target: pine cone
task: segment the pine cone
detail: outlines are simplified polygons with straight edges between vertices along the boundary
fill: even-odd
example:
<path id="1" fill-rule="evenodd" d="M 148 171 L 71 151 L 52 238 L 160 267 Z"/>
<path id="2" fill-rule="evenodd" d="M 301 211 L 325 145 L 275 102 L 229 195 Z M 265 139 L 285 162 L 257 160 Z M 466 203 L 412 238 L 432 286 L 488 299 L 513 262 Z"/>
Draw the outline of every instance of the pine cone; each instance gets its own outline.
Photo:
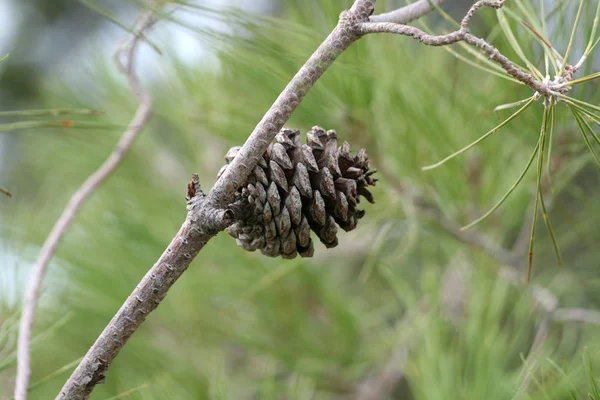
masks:
<path id="1" fill-rule="evenodd" d="M 336 131 L 327 131 L 315 125 L 307 134 L 307 144 L 301 144 L 299 130 L 283 128 L 277 135 L 275 142 L 270 145 L 246 182 L 238 191 L 236 200 L 245 199 L 254 210 L 251 217 L 244 221 L 238 221 L 227 229 L 228 234 L 236 238 L 238 245 L 249 251 L 259 250 L 264 254 L 272 257 L 295 258 L 298 253 L 302 257 L 311 257 L 314 251 L 310 230 L 314 231 L 325 246 L 329 248 L 337 246 L 337 226 L 346 231 L 353 230 L 365 212 L 356 208 L 361 195 L 374 204 L 374 198 L 367 188 L 378 180 L 371 177 L 377 170 L 369 170 L 369 161 L 364 149 L 359 150 L 358 155 L 352 156 L 347 141 L 338 148 Z M 241 147 L 230 148 L 225 157 L 227 165 L 233 160 Z M 226 164 L 219 172 L 218 177 L 226 170 Z"/>

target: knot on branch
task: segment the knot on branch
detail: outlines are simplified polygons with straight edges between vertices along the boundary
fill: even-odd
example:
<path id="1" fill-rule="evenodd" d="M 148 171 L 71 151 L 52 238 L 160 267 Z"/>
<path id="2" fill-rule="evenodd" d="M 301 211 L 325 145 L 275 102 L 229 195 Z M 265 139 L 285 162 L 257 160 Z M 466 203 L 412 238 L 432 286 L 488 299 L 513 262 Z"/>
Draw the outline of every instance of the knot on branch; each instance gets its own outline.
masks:
<path id="1" fill-rule="evenodd" d="M 188 185 L 187 186 L 186 200 L 189 202 L 189 201 L 197 195 L 205 196 L 203 192 L 202 192 L 198 174 L 194 173 L 192 175 L 192 179 Z"/>
<path id="2" fill-rule="evenodd" d="M 573 80 L 575 72 L 577 71 L 577 69 L 574 65 L 566 64 L 563 71 L 562 76 L 564 82 L 569 82 Z"/>
<path id="3" fill-rule="evenodd" d="M 201 189 L 198 174 L 194 173 L 190 182 L 187 186 L 187 191 L 186 196 L 187 202 L 188 218 L 191 223 L 195 225 L 196 229 L 207 235 L 215 235 L 229 226 L 236 220 L 236 215 L 231 207 L 224 209 L 213 205 L 209 202 L 207 197 Z"/>

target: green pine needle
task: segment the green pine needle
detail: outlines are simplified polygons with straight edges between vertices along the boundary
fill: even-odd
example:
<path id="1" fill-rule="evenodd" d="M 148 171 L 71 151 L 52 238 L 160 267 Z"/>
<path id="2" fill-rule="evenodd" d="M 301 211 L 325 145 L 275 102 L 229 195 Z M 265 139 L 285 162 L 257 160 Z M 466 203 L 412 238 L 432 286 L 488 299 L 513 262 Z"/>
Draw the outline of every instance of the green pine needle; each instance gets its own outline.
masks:
<path id="1" fill-rule="evenodd" d="M 72 109 L 64 108 L 66 109 L 49 109 L 27 110 L 4 111 L 0 111 L 0 117 L 9 117 L 30 116 L 28 117 L 37 116 L 50 116 L 73 115 L 100 115 L 105 113 L 97 110 L 89 109 L 80 109 L 76 108 Z"/>
<path id="2" fill-rule="evenodd" d="M 438 162 L 434 164 L 420 168 L 424 171 L 427 171 L 438 167 L 457 156 L 465 152 L 480 143 L 491 135 L 499 130 L 503 127 L 509 122 L 520 114 L 526 109 L 535 101 L 535 97 L 531 96 L 527 101 L 523 107 L 522 107 L 498 125 L 475 141 L 458 151 L 452 154 Z"/>
<path id="3" fill-rule="evenodd" d="M 581 120 L 588 133 L 592 136 L 597 144 L 600 145 L 600 137 L 595 133 L 593 129 L 589 124 L 587 120 L 580 114 Z"/>
<path id="4" fill-rule="evenodd" d="M 565 99 L 582 107 L 588 108 L 588 109 L 600 112 L 600 107 L 594 105 L 578 99 L 564 95 L 560 95 L 559 97 L 563 99 Z"/>
<path id="5" fill-rule="evenodd" d="M 551 159 L 553 144 L 553 137 L 555 118 L 555 106 L 550 107 L 550 125 L 548 139 L 548 147 L 547 166 L 548 178 L 550 189 L 552 190 L 551 166 Z"/>
<path id="6" fill-rule="evenodd" d="M 46 121 L 22 121 L 4 124 L 0 124 L 0 132 L 44 128 L 56 128 L 79 129 L 107 129 L 105 130 L 123 129 L 125 126 L 103 123 L 105 122 L 65 120 L 56 121 L 52 120 Z"/>
<path id="7" fill-rule="evenodd" d="M 593 369 L 591 358 L 587 349 L 587 347 L 583 354 L 584 364 L 589 383 L 591 387 L 592 392 L 587 395 L 593 400 L 600 400 L 600 387 L 596 378 L 594 374 Z"/>
<path id="8" fill-rule="evenodd" d="M 592 74 L 576 79 L 575 79 L 566 83 L 567 86 L 571 86 L 587 82 L 600 78 L 600 72 L 597 72 Z"/>
<path id="9" fill-rule="evenodd" d="M 562 75 L 567 64 L 573 45 L 576 33 L 579 23 L 581 15 L 585 0 L 580 0 L 580 4 L 578 9 L 573 27 L 567 49 L 563 58 L 563 62 L 560 71 L 559 75 Z"/>
<path id="10" fill-rule="evenodd" d="M 138 392 L 143 389 L 146 389 L 148 386 L 148 384 L 143 384 L 141 385 L 136 387 L 128 390 L 119 394 L 115 396 L 113 396 L 105 400 L 116 400 L 120 399 L 125 398 L 125 397 Z"/>
<path id="11" fill-rule="evenodd" d="M 538 140 L 533 152 L 528 162 L 523 170 L 515 182 L 511 187 L 502 197 L 490 210 L 480 217 L 467 225 L 460 228 L 462 231 L 469 229 L 484 220 L 503 204 L 503 203 L 518 186 L 528 171 L 539 149 L 541 140 Z"/>
<path id="12" fill-rule="evenodd" d="M 500 8 L 497 13 L 500 25 L 508 40 L 511 46 L 520 59 L 524 62 L 531 73 L 536 76 L 537 79 L 542 80 L 543 77 L 539 70 L 533 65 L 525 55 L 514 34 L 505 16 L 506 10 Z"/>
<path id="13" fill-rule="evenodd" d="M 542 148 L 540 154 L 540 164 L 538 168 L 538 190 L 541 208 L 542 208 L 542 215 L 552 241 L 552 242 L 559 265 L 562 264 L 562 260 L 557 240 L 545 205 L 541 183 L 542 167 L 543 162 L 546 137 L 550 140 L 552 135 L 554 114 L 554 106 L 550 106 L 546 113 L 546 119 L 542 128 L 543 136 Z M 549 166 L 550 156 L 550 143 L 548 146 L 548 167 L 547 171 L 550 180 L 550 170 Z M 548 137 L 548 126 L 550 126 L 550 133 Z"/>
<path id="14" fill-rule="evenodd" d="M 103 6 L 97 2 L 92 0 L 78 0 L 83 4 L 92 10 L 101 15 L 118 26 L 135 36 L 140 38 L 144 41 L 154 50 L 159 54 L 162 55 L 160 48 L 153 42 L 147 38 L 147 37 L 143 32 L 139 32 L 135 31 L 120 21 L 114 13 L 107 8 Z"/>
<path id="15" fill-rule="evenodd" d="M 533 254 L 535 234 L 537 222 L 538 208 L 541 202 L 542 196 L 542 190 L 541 183 L 543 168 L 544 150 L 546 139 L 546 128 L 549 117 L 549 110 L 546 106 L 544 110 L 540 136 L 540 151 L 538 157 L 537 179 L 536 190 L 536 199 L 534 205 L 534 210 L 532 220 L 532 226 L 529 244 L 528 260 L 527 281 L 529 282 L 531 278 L 533 259 Z M 546 209 L 544 205 L 542 209 Z M 547 214 L 545 218 L 547 221 Z"/>
<path id="16" fill-rule="evenodd" d="M 597 5 L 594 19 L 587 46 L 584 52 L 584 56 L 587 57 L 590 55 L 593 50 L 593 49 L 597 43 L 597 39 L 595 44 L 594 39 L 596 35 L 597 28 L 600 17 L 600 0 Z"/>
<path id="17" fill-rule="evenodd" d="M 449 52 L 455 57 L 460 60 L 472 66 L 481 70 L 485 71 L 485 72 L 512 82 L 524 85 L 524 83 L 506 74 L 504 71 L 500 72 L 491 68 L 487 67 L 472 60 L 462 55 L 450 47 L 448 46 L 442 47 Z"/>
<path id="18" fill-rule="evenodd" d="M 582 135 L 586 145 L 591 153 L 600 167 L 600 159 L 593 148 L 586 133 L 585 122 L 578 111 L 570 105 L 569 106 L 575 118 L 580 131 Z"/>
<path id="19" fill-rule="evenodd" d="M 530 98 L 528 98 L 515 102 L 503 104 L 496 107 L 495 107 L 493 111 L 496 112 L 503 110 L 509 109 L 520 106 L 530 100 Z"/>
<path id="20" fill-rule="evenodd" d="M 562 58 L 558 52 L 549 42 L 545 36 L 547 31 L 545 27 L 545 20 L 540 26 L 540 22 L 529 17 L 531 24 L 525 21 L 518 15 L 508 8 L 504 8 L 504 12 L 516 22 L 522 24 L 527 28 L 527 32 L 538 42 L 539 42 L 544 52 L 545 59 L 551 59 L 555 74 L 558 74 L 559 69 Z M 547 67 L 545 73 L 549 73 L 548 68 Z M 527 16 L 530 16 L 525 12 L 523 13 Z"/>
<path id="21" fill-rule="evenodd" d="M 28 389 L 29 391 L 33 390 L 38 387 L 60 375 L 68 371 L 79 364 L 83 357 L 81 357 L 61 367 L 55 371 L 35 382 L 31 384 Z"/>
<path id="22" fill-rule="evenodd" d="M 580 111 L 583 116 L 584 116 L 589 120 L 595 123 L 600 125 L 600 115 L 598 115 L 587 109 L 579 105 L 568 100 L 565 100 L 566 103 L 571 105 L 579 111 Z"/>

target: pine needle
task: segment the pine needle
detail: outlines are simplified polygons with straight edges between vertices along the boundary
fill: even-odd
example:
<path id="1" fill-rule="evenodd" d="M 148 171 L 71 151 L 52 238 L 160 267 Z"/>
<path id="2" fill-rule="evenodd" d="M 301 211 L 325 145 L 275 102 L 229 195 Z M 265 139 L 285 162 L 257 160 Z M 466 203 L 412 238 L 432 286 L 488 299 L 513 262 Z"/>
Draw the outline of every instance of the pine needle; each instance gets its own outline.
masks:
<path id="1" fill-rule="evenodd" d="M 2 111 L 0 111 L 0 117 L 38 116 L 50 116 L 73 115 L 100 115 L 105 113 L 97 110 L 89 109 L 76 109 L 50 109 L 28 110 Z"/>
<path id="2" fill-rule="evenodd" d="M 101 15 L 118 26 L 125 30 L 134 36 L 141 38 L 144 41 L 154 50 L 159 54 L 162 55 L 162 53 L 158 46 L 148 39 L 144 33 L 135 31 L 121 22 L 119 20 L 116 15 L 107 8 L 103 6 L 97 2 L 92 0 L 78 0 L 83 4 L 92 10 Z"/>
<path id="3" fill-rule="evenodd" d="M 454 50 L 449 46 L 443 46 L 442 48 L 449 52 L 462 61 L 466 62 L 468 64 L 492 74 L 517 83 L 522 84 L 524 83 L 509 76 L 503 68 L 467 44 L 463 42 L 459 42 L 458 45 L 464 50 L 482 63 L 482 64 L 473 61 Z M 420 24 L 426 32 L 432 32 L 432 31 L 423 19 L 419 19 Z"/>
<path id="4" fill-rule="evenodd" d="M 580 20 L 581 14 L 585 0 L 580 0 L 580 4 L 578 9 L 573 27 L 567 49 L 563 58 L 563 62 L 560 71 L 559 75 L 562 75 L 567 64 L 570 53 L 571 52 L 579 22 Z"/>
<path id="5" fill-rule="evenodd" d="M 139 386 L 131 389 L 130 389 L 115 396 L 111 397 L 105 400 L 116 400 L 121 399 L 127 396 L 128 396 L 148 387 L 148 384 L 143 384 Z"/>
<path id="6" fill-rule="evenodd" d="M 81 357 L 61 367 L 57 370 L 44 377 L 37 381 L 31 384 L 28 389 L 30 391 L 60 375 L 74 367 L 77 366 L 83 357 Z"/>
<path id="7" fill-rule="evenodd" d="M 298 268 L 302 264 L 299 262 L 291 262 L 287 263 L 283 263 L 279 266 L 261 277 L 247 289 L 226 308 L 229 309 L 235 309 L 252 298 L 257 294 L 267 289 L 278 282 L 281 279 Z"/>
<path id="8" fill-rule="evenodd" d="M 595 79 L 600 78 L 600 72 L 596 72 L 596 73 L 591 74 L 565 83 L 566 86 L 571 86 L 591 81 Z"/>
<path id="9" fill-rule="evenodd" d="M 548 138 L 548 146 L 547 167 L 548 179 L 550 190 L 552 190 L 551 165 L 551 159 L 553 144 L 553 137 L 555 118 L 555 106 L 550 107 L 550 120 L 549 124 L 550 126 Z"/>
<path id="10" fill-rule="evenodd" d="M 527 98 L 516 102 L 514 102 L 500 105 L 496 107 L 495 107 L 493 111 L 496 112 L 503 110 L 512 108 L 517 107 L 525 103 L 531 99 Z"/>
<path id="11" fill-rule="evenodd" d="M 536 97 L 532 96 L 527 101 L 523 107 L 522 107 L 498 125 L 475 141 L 458 151 L 452 154 L 440 161 L 434 164 L 420 168 L 424 171 L 430 170 L 438 167 L 442 165 L 453 158 L 465 152 L 481 142 L 491 135 L 499 130 L 503 127 L 509 122 L 516 117 L 532 104 Z"/>
<path id="12" fill-rule="evenodd" d="M 540 190 L 540 202 L 542 209 L 543 217 L 550 236 L 555 252 L 556 257 L 559 265 L 562 265 L 562 259 L 560 253 L 560 249 L 553 229 L 546 208 L 542 192 Z"/>
<path id="13" fill-rule="evenodd" d="M 600 115 L 598 115 L 587 109 L 579 105 L 568 100 L 564 100 L 566 103 L 571 105 L 581 112 L 585 117 L 595 123 L 600 125 Z"/>
<path id="14" fill-rule="evenodd" d="M 595 133 L 593 129 L 589 124 L 583 117 L 580 113 L 580 117 L 583 124 L 587 131 L 594 139 L 599 146 L 600 144 L 600 137 Z"/>
<path id="15" fill-rule="evenodd" d="M 469 229 L 484 220 L 503 204 L 503 203 L 518 186 L 528 171 L 530 167 L 534 160 L 540 146 L 540 141 L 539 139 L 530 158 L 525 167 L 515 182 L 511 187 L 502 197 L 490 210 L 480 217 L 472 222 L 465 226 L 461 227 L 461 231 Z"/>
<path id="16" fill-rule="evenodd" d="M 591 31 L 587 46 L 584 52 L 584 56 L 587 57 L 591 54 L 595 45 L 594 42 L 594 38 L 596 35 L 597 28 L 600 17 L 600 1 L 598 1 Z"/>
<path id="17" fill-rule="evenodd" d="M 550 106 L 545 113 L 546 117 L 542 130 L 543 139 L 540 154 L 540 164 L 538 168 L 538 187 L 537 189 L 539 193 L 540 204 L 542 208 L 542 215 L 552 241 L 555 252 L 559 265 L 561 265 L 562 261 L 559 248 L 554 231 L 553 230 L 550 219 L 548 215 L 543 196 L 543 192 L 541 184 L 542 168 L 546 138 L 548 137 L 548 126 L 550 126 L 550 136 L 553 128 L 554 110 L 554 106 Z M 549 180 L 550 176 L 549 162 L 548 163 L 548 171 L 547 169 Z M 548 161 L 550 160 L 550 144 L 549 146 Z"/>
<path id="18" fill-rule="evenodd" d="M 589 397 L 594 400 L 600 400 L 600 388 L 594 374 L 591 359 L 587 347 L 586 347 L 583 355 L 585 368 L 592 391 Z"/>
<path id="19" fill-rule="evenodd" d="M 458 29 L 462 28 L 461 27 L 460 23 L 443 10 L 440 6 L 433 1 L 429 1 L 429 3 L 443 18 L 453 26 Z"/>
<path id="20" fill-rule="evenodd" d="M 558 51 L 553 47 L 545 37 L 547 31 L 543 17 L 541 23 L 531 16 L 534 12 L 528 13 L 525 6 L 524 6 L 519 2 L 517 4 L 525 16 L 528 17 L 532 24 L 529 23 L 508 8 L 503 8 L 504 12 L 515 21 L 525 26 L 530 34 L 533 34 L 536 39 L 540 41 L 545 55 L 546 56 L 550 55 L 553 62 L 552 64 L 556 74 L 557 74 L 562 61 L 562 57 Z M 541 9 L 543 13 L 543 5 Z"/>
<path id="21" fill-rule="evenodd" d="M 540 137 L 541 144 L 540 145 L 540 151 L 538 157 L 537 179 L 536 190 L 536 197 L 532 221 L 532 226 L 529 244 L 528 260 L 527 281 L 529 282 L 531 278 L 533 258 L 534 241 L 537 222 L 538 208 L 541 202 L 542 194 L 541 185 L 543 166 L 544 152 L 544 148 L 546 140 L 546 125 L 548 120 L 549 112 L 548 108 L 546 106 L 544 109 Z"/>
<path id="22" fill-rule="evenodd" d="M 592 110 L 600 112 L 600 107 L 594 105 L 575 98 L 564 95 L 559 95 L 559 97 L 570 101 L 581 106 L 589 109 Z"/>
<path id="23" fill-rule="evenodd" d="M 540 80 L 543 80 L 543 77 L 539 70 L 533 65 L 525 55 L 516 38 L 506 18 L 505 14 L 505 10 L 499 9 L 497 13 L 499 22 L 501 27 L 505 34 L 512 48 L 526 65 L 529 70 Z"/>
<path id="24" fill-rule="evenodd" d="M 450 47 L 445 45 L 443 48 L 450 52 L 453 56 L 462 61 L 474 67 L 496 76 L 510 81 L 516 83 L 524 85 L 524 83 L 510 76 L 505 73 L 497 71 L 493 69 L 477 63 L 466 57 L 462 55 Z"/>
<path id="25" fill-rule="evenodd" d="M 569 106 L 576 120 L 577 124 L 585 142 L 588 149 L 591 153 L 598 164 L 599 166 L 600 164 L 600 159 L 594 150 L 585 131 L 584 124 L 581 117 L 579 113 L 575 108 L 570 105 Z"/>
<path id="26" fill-rule="evenodd" d="M 48 121 L 22 121 L 4 124 L 0 124 L 0 132 L 44 128 L 58 128 L 81 129 L 106 129 L 110 130 L 115 129 L 121 129 L 124 127 L 119 125 L 109 124 L 103 122 L 87 121 L 61 120 L 58 121 L 50 120 Z"/>
<path id="27" fill-rule="evenodd" d="M 486 56 L 472 47 L 472 46 L 468 44 L 463 42 L 459 42 L 458 45 L 471 55 L 487 65 L 491 68 L 496 70 L 501 73 L 506 74 L 506 71 L 498 64 L 492 61 Z M 513 63 L 517 68 L 525 70 L 526 68 L 514 62 Z"/>

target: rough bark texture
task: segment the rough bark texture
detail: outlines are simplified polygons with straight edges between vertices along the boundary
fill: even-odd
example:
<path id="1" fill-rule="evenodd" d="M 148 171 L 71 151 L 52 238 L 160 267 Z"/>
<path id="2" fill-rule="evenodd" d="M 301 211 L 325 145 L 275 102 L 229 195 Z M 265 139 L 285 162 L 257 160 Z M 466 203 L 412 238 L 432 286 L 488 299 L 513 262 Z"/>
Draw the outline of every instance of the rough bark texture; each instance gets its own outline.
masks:
<path id="1" fill-rule="evenodd" d="M 57 399 L 87 399 L 96 384 L 102 383 L 112 362 L 126 342 L 142 323 L 148 314 L 158 306 L 172 286 L 187 268 L 193 259 L 209 240 L 233 221 L 233 212 L 229 210 L 216 210 L 208 207 L 205 196 L 201 192 L 188 202 L 188 216 L 180 229 L 160 258 L 144 277 L 84 357 L 85 362 L 80 363 L 57 397 Z"/>

